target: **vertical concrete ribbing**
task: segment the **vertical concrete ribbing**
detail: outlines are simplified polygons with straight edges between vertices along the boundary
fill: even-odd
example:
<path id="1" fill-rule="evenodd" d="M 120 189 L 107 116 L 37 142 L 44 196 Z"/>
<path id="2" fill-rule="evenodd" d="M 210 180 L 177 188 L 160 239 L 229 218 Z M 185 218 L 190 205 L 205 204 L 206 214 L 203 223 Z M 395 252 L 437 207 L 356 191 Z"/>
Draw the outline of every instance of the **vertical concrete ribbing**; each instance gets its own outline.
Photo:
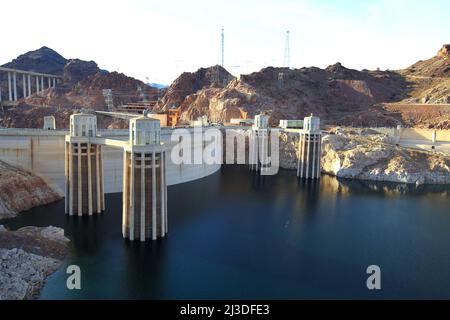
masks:
<path id="1" fill-rule="evenodd" d="M 69 188 L 68 186 L 70 182 L 69 175 L 69 145 L 66 141 L 65 144 L 65 189 L 65 213 L 68 214 L 69 212 Z"/>
<path id="2" fill-rule="evenodd" d="M 165 237 L 165 232 L 166 226 L 165 228 L 166 223 L 165 208 L 165 187 L 164 166 L 164 160 L 165 162 L 164 156 L 164 152 L 161 152 L 160 157 L 160 178 L 161 184 L 160 182 L 161 204 L 161 233 L 162 237 Z"/>
<path id="3" fill-rule="evenodd" d="M 312 178 L 315 179 L 316 177 L 316 135 L 314 134 L 310 136 L 313 138 L 313 150 L 312 157 L 313 155 L 312 164 L 312 169 L 311 174 L 312 172 Z"/>
<path id="4" fill-rule="evenodd" d="M 140 179 L 141 187 L 141 191 L 140 193 L 141 197 L 140 202 L 141 200 L 140 209 L 141 209 L 140 216 L 141 214 L 140 223 L 140 239 L 143 243 L 144 242 L 146 238 L 145 229 L 145 212 L 146 208 L 145 203 L 145 195 L 146 191 L 145 180 L 146 168 L 145 153 L 141 151 L 141 175 Z"/>
<path id="5" fill-rule="evenodd" d="M 102 210 L 105 210 L 105 199 L 104 178 L 104 174 L 103 155 L 103 146 L 99 146 L 99 154 L 100 160 L 99 164 L 100 166 L 101 188 L 101 206 Z"/>
<path id="6" fill-rule="evenodd" d="M 155 152 L 152 152 L 152 239 L 155 240 L 157 239 L 156 220 L 156 169 Z"/>
<path id="7" fill-rule="evenodd" d="M 130 240 L 134 240 L 134 182 L 135 160 L 134 153 L 135 152 L 131 151 L 130 160 L 130 193 L 129 197 L 130 201 L 129 209 L 129 238 Z"/>
<path id="8" fill-rule="evenodd" d="M 86 154 L 87 158 L 88 174 L 88 214 L 91 215 L 93 214 L 93 206 L 92 187 L 92 173 L 91 154 L 91 144 L 87 142 L 87 147 Z"/>
<path id="9" fill-rule="evenodd" d="M 165 209 L 163 213 L 165 216 L 165 233 L 168 233 L 168 226 L 169 222 L 168 220 L 168 216 L 167 211 L 168 213 L 167 196 L 167 184 L 166 173 L 165 156 L 165 152 L 162 152 L 163 158 L 163 162 L 162 160 L 163 165 L 164 175 L 164 207 Z"/>
<path id="10" fill-rule="evenodd" d="M 75 214 L 73 212 L 73 178 L 74 180 L 73 171 L 73 145 L 70 141 L 69 143 L 69 177 L 68 175 L 69 183 L 69 215 L 73 216 L 71 215 Z"/>
<path id="11" fill-rule="evenodd" d="M 124 150 L 123 165 L 123 192 L 122 199 L 123 203 L 122 224 L 122 233 L 124 238 L 128 237 L 127 236 L 126 232 L 128 207 L 127 205 L 128 201 L 128 192 L 127 192 L 129 184 L 128 185 L 129 169 L 128 156 L 128 152 Z"/>
<path id="12" fill-rule="evenodd" d="M 302 132 L 300 136 L 301 138 L 301 169 L 300 173 L 301 171 L 300 177 L 303 178 L 304 176 L 304 164 L 305 146 L 305 136 Z"/>
<path id="13" fill-rule="evenodd" d="M 320 178 L 321 172 L 321 134 L 319 134 L 318 137 L 318 148 L 317 161 L 318 165 L 317 166 L 317 177 Z"/>
<path id="14" fill-rule="evenodd" d="M 100 182 L 101 184 L 100 177 L 100 154 L 99 156 L 100 151 L 100 147 L 97 145 L 95 145 L 96 168 L 96 188 L 97 198 L 96 196 L 97 202 L 97 213 L 100 213 L 102 209 L 101 202 L 101 193 Z"/>
<path id="15" fill-rule="evenodd" d="M 306 159 L 307 157 L 306 166 L 306 172 L 305 176 L 308 180 L 309 176 L 309 172 L 310 160 L 310 143 L 311 138 L 309 134 L 306 134 L 305 136 L 307 143 L 307 152 Z"/>
<path id="16" fill-rule="evenodd" d="M 81 164 L 82 152 L 81 143 L 77 143 L 78 149 L 77 163 L 78 167 L 78 184 L 77 182 L 78 190 L 77 196 L 78 198 L 78 216 L 82 216 L 82 202 L 83 198 L 82 191 L 82 162 Z"/>

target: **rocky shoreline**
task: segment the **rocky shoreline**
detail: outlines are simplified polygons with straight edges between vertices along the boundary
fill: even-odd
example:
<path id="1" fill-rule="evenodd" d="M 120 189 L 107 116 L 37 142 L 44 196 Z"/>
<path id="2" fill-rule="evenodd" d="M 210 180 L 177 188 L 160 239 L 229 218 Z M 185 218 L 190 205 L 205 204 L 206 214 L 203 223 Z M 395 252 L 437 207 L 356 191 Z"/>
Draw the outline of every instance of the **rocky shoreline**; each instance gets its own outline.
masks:
<path id="1" fill-rule="evenodd" d="M 322 156 L 321 160 L 322 172 L 338 177 L 351 179 L 402 183 L 419 185 L 424 184 L 450 184 L 450 157 L 438 153 L 402 148 L 388 143 L 386 135 L 370 133 L 362 134 L 357 132 L 351 133 L 346 132 L 339 134 L 325 134 L 322 138 Z M 280 142 L 280 167 L 287 169 L 296 169 L 298 160 L 298 133 L 281 133 Z"/>
<path id="2" fill-rule="evenodd" d="M 50 226 L 45 228 L 33 227 L 25 227 L 15 231 L 9 231 L 0 225 L 0 300 L 23 300 L 34 299 L 38 297 L 43 287 L 48 276 L 57 270 L 62 264 L 68 253 L 68 244 L 69 240 L 64 235 L 63 229 Z"/>
<path id="3" fill-rule="evenodd" d="M 63 198 L 47 184 L 42 178 L 22 169 L 18 168 L 0 160 L 0 220 L 2 219 L 15 217 L 19 213 L 28 210 L 34 207 L 54 202 Z"/>

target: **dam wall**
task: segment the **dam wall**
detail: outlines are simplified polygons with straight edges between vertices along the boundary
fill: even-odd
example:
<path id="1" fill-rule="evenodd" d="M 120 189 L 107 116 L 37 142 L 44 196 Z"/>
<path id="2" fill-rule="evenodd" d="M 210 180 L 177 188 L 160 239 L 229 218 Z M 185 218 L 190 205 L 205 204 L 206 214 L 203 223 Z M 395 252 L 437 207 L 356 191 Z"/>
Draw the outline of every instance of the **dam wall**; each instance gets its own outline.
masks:
<path id="1" fill-rule="evenodd" d="M 445 153 L 450 155 L 450 130 L 437 130 L 431 129 L 409 128 L 394 128 L 382 127 L 380 128 L 370 128 L 370 129 L 388 136 L 391 143 L 397 144 L 403 147 L 415 148 L 427 150 L 433 150 Z"/>
<path id="2" fill-rule="evenodd" d="M 433 135 L 436 134 L 436 142 L 443 142 L 450 143 L 450 130 L 437 130 L 431 129 L 409 128 L 400 128 L 400 129 L 384 127 L 378 127 L 376 128 L 370 128 L 370 129 L 389 136 L 390 137 L 397 137 L 401 142 L 406 141 L 428 141 L 431 143 L 433 140 Z"/>
<path id="3" fill-rule="evenodd" d="M 70 132 L 63 130 L 21 129 L 0 129 L 0 160 L 19 166 L 41 176 L 57 191 L 63 196 L 65 192 L 65 136 Z M 202 178 L 212 174 L 220 169 L 221 164 L 174 164 L 170 156 L 173 146 L 177 143 L 171 142 L 171 134 L 173 129 L 164 127 L 161 131 L 161 140 L 167 146 L 166 169 L 167 182 L 169 186 Z M 104 145 L 104 179 L 105 193 L 111 193 L 122 192 L 123 166 L 123 149 Z M 99 130 L 97 134 L 101 137 L 127 141 L 129 137 L 129 130 Z M 201 139 L 195 139 L 200 133 L 188 128 L 192 135 L 191 154 L 195 152 L 203 152 L 204 145 Z"/>

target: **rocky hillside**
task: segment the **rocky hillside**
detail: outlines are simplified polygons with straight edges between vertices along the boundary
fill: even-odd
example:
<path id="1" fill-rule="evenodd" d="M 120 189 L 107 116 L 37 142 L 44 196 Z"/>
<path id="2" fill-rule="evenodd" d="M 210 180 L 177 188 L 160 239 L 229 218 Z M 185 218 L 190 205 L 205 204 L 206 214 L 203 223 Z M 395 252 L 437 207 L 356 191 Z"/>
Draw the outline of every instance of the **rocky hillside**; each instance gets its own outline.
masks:
<path id="1" fill-rule="evenodd" d="M 16 231 L 9 231 L 0 225 L 0 300 L 25 300 L 37 298 L 45 282 L 46 278 L 60 267 L 68 252 L 68 244 L 69 240 L 64 235 L 64 230 L 53 227 L 40 228 L 36 227 L 28 227 L 22 228 Z"/>
<path id="2" fill-rule="evenodd" d="M 39 94 L 34 94 L 26 99 L 22 98 L 21 80 L 18 84 L 19 104 L 17 108 L 10 108 L 0 111 L 0 126 L 9 127 L 21 127 L 25 124 L 30 128 L 41 127 L 40 123 L 35 119 L 48 114 L 55 115 L 57 122 L 57 127 L 62 128 L 68 124 L 68 118 L 74 109 L 86 108 L 96 110 L 106 110 L 107 108 L 102 89 L 113 89 L 113 101 L 115 106 L 130 102 L 137 102 L 144 99 L 151 100 L 157 100 L 160 94 L 160 90 L 149 86 L 140 81 L 120 73 L 101 70 L 94 61 L 85 61 L 78 59 L 66 59 L 51 49 L 44 47 L 24 54 L 3 66 L 20 69 L 62 75 L 64 80 L 55 88 L 49 88 Z M 114 126 L 115 119 L 102 119 L 100 127 Z M 6 76 L 3 81 L 0 77 L 0 83 L 3 93 L 7 92 Z M 24 114 L 35 114 L 35 117 L 23 117 Z"/>
<path id="3" fill-rule="evenodd" d="M 450 77 L 450 43 L 442 47 L 439 51 L 436 56 L 430 59 L 424 61 L 420 61 L 408 68 L 400 71 L 402 75 L 425 77 Z"/>
<path id="4" fill-rule="evenodd" d="M 230 73 L 220 66 L 217 65 L 209 68 L 202 68 L 193 73 L 189 72 L 184 72 L 167 88 L 166 93 L 158 103 L 157 108 L 160 110 L 166 110 L 172 107 L 181 107 L 182 113 L 182 121 L 187 122 L 192 119 L 196 119 L 199 116 L 207 113 L 207 107 L 202 106 L 206 103 L 204 100 L 208 100 L 216 93 L 224 89 L 234 77 Z"/>
<path id="5" fill-rule="evenodd" d="M 166 108 L 173 103 L 181 106 L 183 120 L 189 120 L 205 114 L 214 122 L 226 122 L 233 118 L 245 116 L 251 117 L 262 111 L 268 111 L 274 124 L 280 119 L 302 118 L 312 112 L 325 119 L 337 121 L 342 118 L 357 112 L 366 111 L 374 104 L 384 101 L 398 101 L 405 97 L 407 92 L 407 84 L 401 76 L 393 72 L 375 72 L 350 70 L 338 63 L 325 69 L 313 68 L 291 69 L 270 67 L 248 75 L 243 75 L 238 79 L 233 78 L 227 73 L 225 77 L 226 81 L 221 82 L 216 85 L 207 82 L 198 90 L 201 81 L 196 81 L 208 70 L 213 71 L 216 67 L 202 69 L 192 74 L 182 74 L 167 91 L 162 101 L 162 107 Z"/>
<path id="6" fill-rule="evenodd" d="M 273 124 L 277 123 L 279 119 L 290 119 L 301 118 L 312 113 L 319 115 L 328 124 L 373 126 L 378 125 L 394 126 L 398 124 L 411 124 L 403 116 L 402 112 L 392 112 L 384 107 L 383 103 L 447 103 L 450 96 L 449 60 L 449 45 L 442 48 L 436 56 L 431 59 L 419 62 L 407 69 L 398 71 L 359 71 L 346 68 L 339 63 L 325 69 L 315 68 L 290 69 L 270 67 L 248 75 L 243 75 L 238 79 L 232 78 L 223 71 L 225 81 L 212 85 L 210 81 L 199 81 L 207 69 L 211 73 L 216 67 L 201 69 L 194 73 L 184 74 L 175 81 L 162 99 L 161 108 L 166 108 L 174 104 L 182 107 L 182 119 L 186 121 L 196 118 L 201 115 L 206 115 L 214 122 L 227 122 L 230 118 L 247 116 L 251 117 L 263 110 L 269 113 Z M 422 118 L 411 125 L 420 125 L 426 119 Z"/>
<path id="7" fill-rule="evenodd" d="M 115 106 L 128 102 L 137 102 L 145 99 L 158 101 L 156 109 L 163 110 L 180 105 L 182 112 L 181 119 L 184 123 L 206 114 L 212 122 L 228 122 L 231 118 L 252 117 L 262 111 L 270 113 L 272 125 L 280 119 L 297 119 L 313 113 L 319 115 L 325 124 L 357 126 L 392 126 L 399 125 L 444 128 L 450 128 L 447 120 L 450 112 L 435 112 L 433 105 L 450 103 L 450 46 L 445 44 L 435 57 L 419 62 L 404 70 L 392 71 L 359 71 L 346 68 L 338 63 L 325 69 L 315 68 L 290 69 L 269 67 L 257 72 L 235 78 L 219 65 L 181 74 L 169 88 L 160 90 L 148 86 L 140 81 L 115 72 L 108 72 L 100 69 L 95 62 L 75 59 L 67 60 L 49 48 L 42 48 L 19 57 L 7 65 L 25 69 L 63 74 L 64 83 L 55 89 L 48 89 L 41 95 L 36 95 L 21 101 L 17 110 L 5 110 L 0 116 L 0 126 L 17 127 L 24 122 L 34 127 L 39 127 L 31 121 L 22 121 L 19 116 L 24 112 L 40 115 L 47 112 L 41 109 L 51 107 L 59 123 L 65 125 L 71 110 L 84 107 L 99 110 L 107 109 L 101 89 L 112 89 Z M 425 112 L 387 108 L 390 103 L 431 105 L 430 109 Z M 112 119 L 104 119 L 101 126 L 107 127 L 116 125 Z"/>
<path id="8" fill-rule="evenodd" d="M 17 168 L 6 163 L 0 160 L 0 219 L 14 217 L 19 213 L 27 210 L 33 207 L 53 202 L 61 199 L 61 196 L 48 186 L 46 182 L 43 179 L 28 172 Z"/>
<path id="9" fill-rule="evenodd" d="M 15 59 L 8 63 L 1 66 L 3 67 L 45 73 L 51 74 L 62 75 L 64 67 L 68 61 L 68 60 L 55 51 L 49 48 L 44 46 L 42 48 L 22 54 Z"/>

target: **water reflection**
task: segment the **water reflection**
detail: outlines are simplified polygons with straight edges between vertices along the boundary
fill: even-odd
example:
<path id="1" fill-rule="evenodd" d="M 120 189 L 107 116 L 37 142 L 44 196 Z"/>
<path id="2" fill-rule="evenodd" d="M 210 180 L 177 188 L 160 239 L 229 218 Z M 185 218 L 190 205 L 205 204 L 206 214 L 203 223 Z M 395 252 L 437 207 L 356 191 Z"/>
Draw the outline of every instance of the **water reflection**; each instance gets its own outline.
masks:
<path id="1" fill-rule="evenodd" d="M 64 214 L 64 201 L 30 210 L 16 218 L 1 222 L 13 229 L 28 225 L 46 226 L 51 225 L 63 227 L 71 242 L 70 256 L 67 263 L 79 265 L 83 272 L 83 292 L 67 291 L 65 285 L 67 277 L 63 269 L 59 271 L 47 282 L 42 298 L 89 299 L 128 298 L 165 299 L 287 299 L 310 298 L 370 298 L 374 296 L 365 289 L 365 267 L 376 262 L 383 267 L 384 289 L 379 298 L 412 298 L 425 297 L 450 298 L 450 249 L 449 186 L 420 186 L 344 180 L 325 175 L 318 181 L 298 180 L 295 171 L 281 170 L 277 176 L 261 176 L 244 166 L 224 166 L 220 172 L 201 180 L 169 187 L 168 191 L 169 233 L 167 238 L 145 243 L 124 241 L 121 234 L 122 194 L 107 194 L 106 211 L 101 216 L 83 217 L 69 217 Z"/>

